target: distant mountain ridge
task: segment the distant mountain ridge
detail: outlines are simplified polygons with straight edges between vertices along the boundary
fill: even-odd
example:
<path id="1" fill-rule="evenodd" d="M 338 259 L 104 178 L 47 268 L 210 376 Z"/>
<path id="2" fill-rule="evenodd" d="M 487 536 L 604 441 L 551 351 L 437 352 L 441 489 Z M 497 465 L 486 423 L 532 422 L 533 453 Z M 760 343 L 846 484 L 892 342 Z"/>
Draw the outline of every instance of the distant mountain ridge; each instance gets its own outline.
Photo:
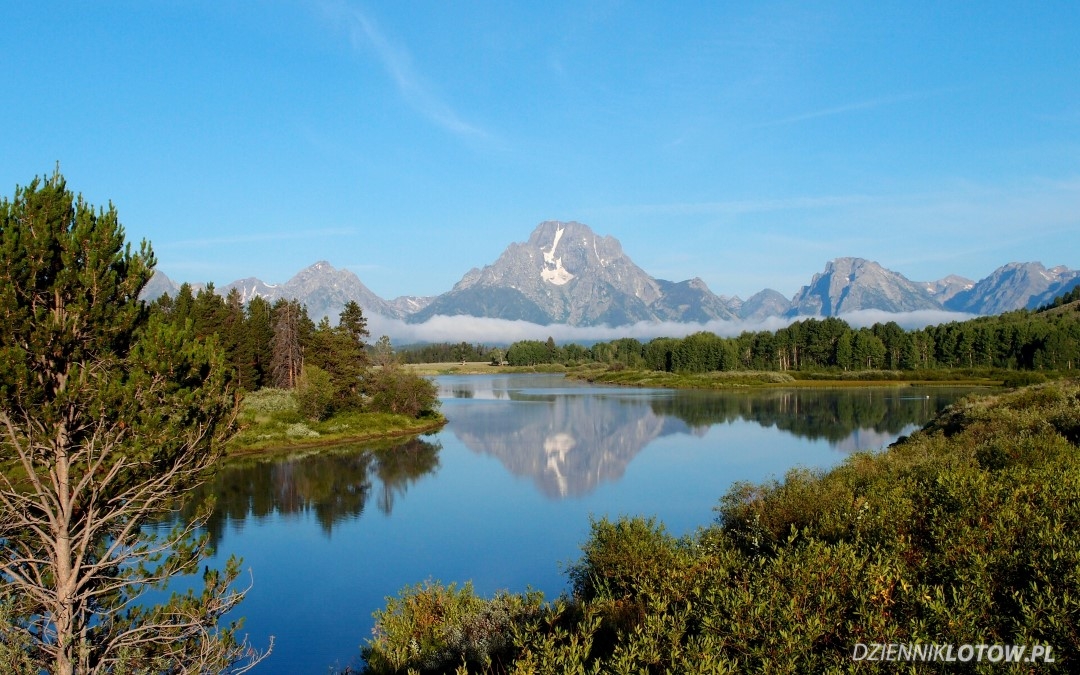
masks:
<path id="1" fill-rule="evenodd" d="M 914 281 L 873 261 L 854 257 L 834 258 L 790 299 L 769 288 L 746 299 L 715 295 L 700 278 L 676 282 L 653 278 L 634 263 L 613 236 L 597 236 L 588 226 L 575 222 L 546 221 L 535 228 L 526 242 L 510 244 L 493 264 L 469 270 L 450 291 L 435 297 L 404 296 L 387 301 L 370 291 L 354 273 L 320 261 L 300 271 L 284 284 L 269 284 L 254 278 L 238 280 L 214 290 L 223 295 L 236 288 L 245 302 L 258 295 L 272 302 L 280 298 L 296 299 L 305 304 L 312 318 L 337 317 L 347 300 L 357 301 L 365 312 L 417 324 L 439 315 L 483 317 L 578 326 L 619 326 L 642 322 L 703 323 L 714 320 L 758 321 L 771 317 L 826 317 L 870 309 L 890 313 L 926 310 L 943 310 L 984 315 L 1044 305 L 1080 284 L 1080 271 L 1061 266 L 1046 269 L 1040 262 L 1008 263 L 978 282 L 954 275 L 927 282 Z M 142 296 L 147 299 L 178 291 L 178 284 L 157 271 Z"/>

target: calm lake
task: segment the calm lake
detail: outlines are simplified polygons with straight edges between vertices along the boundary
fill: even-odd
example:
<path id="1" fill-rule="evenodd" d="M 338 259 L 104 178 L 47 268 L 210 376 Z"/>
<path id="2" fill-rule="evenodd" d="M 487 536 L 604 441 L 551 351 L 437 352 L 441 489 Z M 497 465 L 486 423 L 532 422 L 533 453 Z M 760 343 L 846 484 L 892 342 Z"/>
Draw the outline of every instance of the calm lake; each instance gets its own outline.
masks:
<path id="1" fill-rule="evenodd" d="M 696 392 L 598 387 L 545 374 L 437 377 L 448 425 L 437 434 L 381 447 L 361 445 L 245 460 L 226 467 L 207 488 L 217 495 L 217 509 L 209 527 L 218 555 L 208 563 L 219 567 L 231 553 L 242 557 L 254 584 L 240 611 L 253 644 L 261 648 L 275 635 L 274 653 L 255 673 L 319 673 L 357 663 L 360 645 L 372 634 L 372 612 L 403 587 L 428 579 L 473 583 L 478 593 L 539 588 L 549 599 L 566 590 L 563 566 L 577 558 L 592 516 L 655 515 L 675 534 L 689 533 L 714 521 L 713 507 L 734 481 L 779 479 L 792 466 L 829 468 L 857 449 L 879 449 L 915 429 L 971 389 L 910 387 L 848 390 L 760 390 L 740 392 Z"/>

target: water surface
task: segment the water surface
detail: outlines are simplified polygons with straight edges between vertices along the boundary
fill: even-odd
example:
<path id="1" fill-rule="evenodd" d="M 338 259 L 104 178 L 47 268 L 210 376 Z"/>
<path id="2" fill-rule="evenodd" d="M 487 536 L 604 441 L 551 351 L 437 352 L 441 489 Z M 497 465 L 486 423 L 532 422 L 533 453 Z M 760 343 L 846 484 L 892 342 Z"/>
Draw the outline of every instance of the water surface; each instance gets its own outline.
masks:
<path id="1" fill-rule="evenodd" d="M 240 610 L 255 646 L 275 636 L 274 654 L 256 670 L 261 673 L 321 673 L 353 663 L 372 628 L 371 612 L 406 585 L 429 579 L 473 583 L 479 593 L 536 588 L 553 598 L 566 589 L 562 566 L 576 559 L 593 517 L 639 514 L 659 517 L 673 534 L 689 533 L 714 521 L 713 507 L 734 481 L 779 478 L 794 465 L 827 469 L 857 449 L 877 449 L 914 430 L 969 389 L 915 388 L 707 392 L 599 387 L 548 375 L 443 376 L 437 379 L 448 425 L 438 433 L 390 446 L 345 446 L 289 455 L 247 459 L 227 466 L 208 488 L 216 494 L 218 508 L 208 527 L 219 552 L 211 566 L 233 553 L 243 557 L 255 583 Z"/>

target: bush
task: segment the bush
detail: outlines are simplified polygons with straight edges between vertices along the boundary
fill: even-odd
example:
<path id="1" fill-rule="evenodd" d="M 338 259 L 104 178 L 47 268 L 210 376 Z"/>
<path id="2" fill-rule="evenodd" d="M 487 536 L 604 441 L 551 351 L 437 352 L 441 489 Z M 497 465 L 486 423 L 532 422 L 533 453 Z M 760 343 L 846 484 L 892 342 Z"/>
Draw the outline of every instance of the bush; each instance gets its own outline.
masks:
<path id="1" fill-rule="evenodd" d="M 329 374 L 317 366 L 305 365 L 297 382 L 296 389 L 296 400 L 299 411 L 306 418 L 313 421 L 319 421 L 326 418 L 332 411 L 332 405 L 335 394 L 335 389 Z"/>
<path id="2" fill-rule="evenodd" d="M 617 599 L 629 596 L 643 587 L 657 585 L 668 575 L 678 557 L 679 542 L 665 531 L 665 527 L 653 518 L 625 518 L 612 522 L 605 518 L 591 523 L 591 536 L 582 548 L 583 555 L 580 561 L 567 569 L 575 598 L 588 601 L 600 598 Z"/>
<path id="3" fill-rule="evenodd" d="M 362 650 L 367 673 L 448 673 L 461 664 L 485 672 L 511 661 L 514 654 L 512 638 L 516 628 L 540 616 L 543 598 L 541 593 L 512 594 L 501 591 L 488 601 L 474 594 L 471 582 L 459 587 L 431 581 L 402 590 L 398 597 L 388 599 L 386 608 L 375 612 L 375 635 Z"/>
<path id="4" fill-rule="evenodd" d="M 392 366 L 370 371 L 364 386 L 369 399 L 367 408 L 371 411 L 404 415 L 417 418 L 435 411 L 439 404 L 436 385 L 430 380 L 402 368 Z"/>

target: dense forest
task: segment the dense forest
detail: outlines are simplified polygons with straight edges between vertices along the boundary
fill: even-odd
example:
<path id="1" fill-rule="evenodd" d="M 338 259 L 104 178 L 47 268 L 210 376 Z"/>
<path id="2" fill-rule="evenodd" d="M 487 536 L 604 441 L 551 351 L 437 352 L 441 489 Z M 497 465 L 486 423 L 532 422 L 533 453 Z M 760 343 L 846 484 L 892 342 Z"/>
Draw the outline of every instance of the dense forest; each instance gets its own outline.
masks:
<path id="1" fill-rule="evenodd" d="M 195 294 L 189 284 L 183 284 L 174 298 L 165 294 L 149 305 L 151 317 L 168 325 L 190 325 L 198 340 L 214 342 L 223 352 L 234 388 L 249 392 L 268 387 L 295 390 L 301 411 L 310 419 L 322 419 L 337 412 L 352 411 L 388 412 L 416 417 L 430 412 L 438 405 L 434 384 L 401 368 L 388 338 L 384 336 L 373 345 L 367 345 L 367 322 L 359 305 L 351 301 L 345 305 L 335 326 L 325 316 L 317 325 L 308 315 L 306 308 L 296 300 L 270 302 L 257 296 L 245 304 L 235 288 L 222 298 L 210 283 Z"/>
<path id="2" fill-rule="evenodd" d="M 399 358 L 403 363 L 433 363 L 502 361 L 504 349 L 477 344 L 470 344 L 464 341 L 459 343 L 426 343 L 400 346 L 396 351 Z"/>
<path id="3" fill-rule="evenodd" d="M 915 330 L 904 330 L 895 322 L 877 323 L 870 327 L 854 328 L 839 318 L 804 319 L 777 331 L 745 332 L 736 337 L 724 338 L 708 332 L 698 332 L 682 338 L 657 338 L 644 343 L 630 337 L 584 347 L 577 344 L 557 345 L 553 339 L 517 341 L 506 350 L 506 362 L 516 367 L 558 362 L 569 365 L 592 362 L 669 372 L 692 373 L 740 370 L 773 371 L 802 371 L 917 370 L 986 368 L 1069 371 L 1080 366 L 1080 320 L 1074 292 L 1037 311 L 1022 310 L 999 315 L 937 325 Z"/>

